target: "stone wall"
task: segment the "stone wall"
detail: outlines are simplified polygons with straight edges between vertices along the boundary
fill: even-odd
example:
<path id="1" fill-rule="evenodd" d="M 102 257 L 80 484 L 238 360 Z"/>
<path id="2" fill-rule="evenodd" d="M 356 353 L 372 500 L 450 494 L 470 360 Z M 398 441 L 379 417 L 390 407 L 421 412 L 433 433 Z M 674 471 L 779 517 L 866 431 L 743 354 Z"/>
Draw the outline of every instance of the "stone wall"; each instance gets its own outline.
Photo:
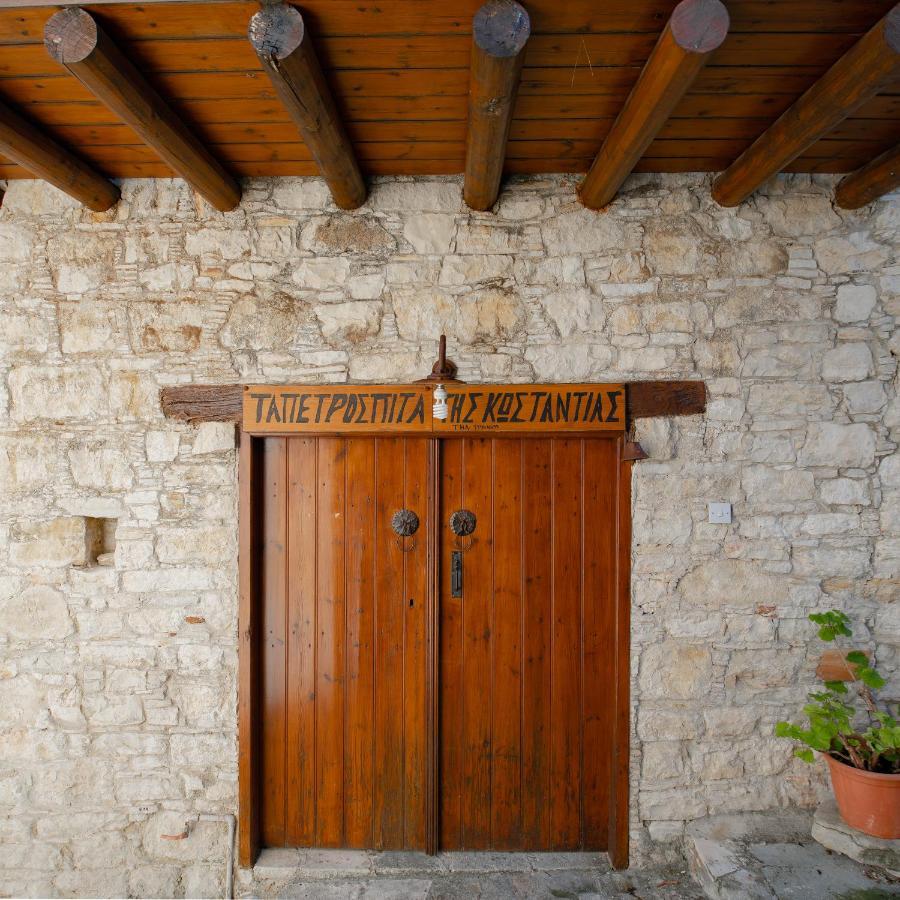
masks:
<path id="1" fill-rule="evenodd" d="M 832 607 L 846 608 L 888 672 L 898 670 L 900 542 L 900 403 L 897 392 L 900 203 L 887 201 L 853 214 L 831 208 L 831 179 L 786 178 L 735 211 L 716 207 L 703 176 L 637 177 L 606 214 L 587 212 L 576 202 L 571 178 L 532 178 L 510 184 L 493 216 L 464 209 L 458 180 L 381 181 L 356 214 L 336 212 L 320 180 L 253 180 L 238 211 L 225 215 L 201 208 L 181 182 L 126 181 L 121 204 L 107 214 L 91 214 L 39 183 L 10 184 L 0 221 L 0 894 L 204 895 L 221 890 L 225 826 L 201 823 L 184 842 L 161 837 L 182 831 L 186 814 L 235 812 L 236 476 L 233 428 L 224 425 L 182 426 L 161 417 L 159 387 L 192 381 L 404 381 L 428 372 L 441 330 L 449 335 L 450 353 L 467 381 L 560 381 L 699 377 L 712 397 L 706 417 L 642 423 L 640 437 L 652 457 L 634 472 L 633 631 L 634 750 L 632 826 L 638 855 L 678 841 L 684 821 L 709 813 L 812 803 L 823 785 L 818 771 L 791 760 L 789 747 L 771 736 L 775 720 L 799 708 L 818 657 L 806 613 Z M 733 502 L 734 525 L 706 524 L 709 500 Z"/>

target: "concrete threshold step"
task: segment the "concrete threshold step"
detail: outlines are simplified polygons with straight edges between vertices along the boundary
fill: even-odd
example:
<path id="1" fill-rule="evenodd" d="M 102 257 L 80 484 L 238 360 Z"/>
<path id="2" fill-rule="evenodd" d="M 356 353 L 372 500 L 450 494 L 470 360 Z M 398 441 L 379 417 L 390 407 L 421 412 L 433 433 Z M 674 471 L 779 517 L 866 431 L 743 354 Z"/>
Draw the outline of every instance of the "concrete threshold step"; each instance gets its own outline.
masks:
<path id="1" fill-rule="evenodd" d="M 690 871 L 707 896 L 716 900 L 835 900 L 852 897 L 876 900 L 900 897 L 900 882 L 887 873 L 831 852 L 811 837 L 812 816 L 806 812 L 784 811 L 715 816 L 695 822 L 687 829 L 685 849 Z"/>

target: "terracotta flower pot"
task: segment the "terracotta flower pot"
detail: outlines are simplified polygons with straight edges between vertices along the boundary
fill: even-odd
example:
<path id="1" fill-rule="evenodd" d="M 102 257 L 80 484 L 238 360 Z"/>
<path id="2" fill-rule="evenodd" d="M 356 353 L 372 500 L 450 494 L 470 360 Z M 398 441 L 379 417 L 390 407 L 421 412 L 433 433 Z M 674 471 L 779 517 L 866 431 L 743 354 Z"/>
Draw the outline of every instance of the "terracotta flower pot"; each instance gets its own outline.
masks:
<path id="1" fill-rule="evenodd" d="M 888 839 L 900 839 L 900 774 L 880 774 L 857 769 L 843 763 L 826 754 L 836 800 L 841 816 L 849 826 L 872 836 Z"/>

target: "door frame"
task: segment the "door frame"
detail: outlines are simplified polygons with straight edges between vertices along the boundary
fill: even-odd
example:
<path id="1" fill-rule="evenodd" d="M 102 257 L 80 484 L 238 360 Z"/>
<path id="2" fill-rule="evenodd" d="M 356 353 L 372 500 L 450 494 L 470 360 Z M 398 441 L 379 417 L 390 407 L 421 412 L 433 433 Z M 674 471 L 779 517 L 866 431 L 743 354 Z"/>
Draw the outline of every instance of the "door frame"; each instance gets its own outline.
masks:
<path id="1" fill-rule="evenodd" d="M 261 781 L 260 614 L 262 595 L 258 589 L 261 557 L 261 451 L 265 437 L 250 433 L 242 427 L 238 429 L 238 527 L 239 533 L 238 566 L 239 595 L 238 626 L 238 857 L 241 867 L 252 867 L 261 849 Z M 617 441 L 617 479 L 615 649 L 613 696 L 613 758 L 611 771 L 608 841 L 607 853 L 615 869 L 629 866 L 630 675 L 631 561 L 631 460 L 626 454 L 625 432 L 607 433 L 594 438 Z M 427 761 L 426 805 L 426 829 L 427 853 L 438 851 L 438 782 L 436 777 L 439 755 L 438 664 L 438 604 L 440 577 L 437 544 L 438 529 L 434 526 L 429 533 L 428 563 L 433 576 L 429 585 L 426 636 L 426 733 Z M 445 433 L 429 438 L 429 519 L 436 523 L 439 516 L 439 441 L 467 435 Z M 530 436 L 520 432 L 509 436 L 519 438 Z M 546 432 L 532 436 L 548 437 Z"/>

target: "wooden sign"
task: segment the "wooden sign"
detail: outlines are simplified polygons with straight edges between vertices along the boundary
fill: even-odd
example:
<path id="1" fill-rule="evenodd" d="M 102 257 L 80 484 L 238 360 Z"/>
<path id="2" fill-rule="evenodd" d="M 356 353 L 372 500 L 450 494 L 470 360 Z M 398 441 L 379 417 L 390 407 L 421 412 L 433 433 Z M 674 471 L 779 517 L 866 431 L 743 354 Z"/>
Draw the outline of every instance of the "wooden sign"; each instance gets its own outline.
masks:
<path id="1" fill-rule="evenodd" d="M 407 385 L 248 385 L 243 392 L 243 430 L 255 434 L 432 433 L 438 436 L 477 433 L 585 433 L 625 430 L 625 392 L 622 384 L 484 385 L 446 384 L 447 416 L 443 419 L 433 416 L 434 383 Z"/>
<path id="2" fill-rule="evenodd" d="M 301 433 L 318 434 L 390 432 L 409 433 L 430 433 L 432 429 L 432 393 L 430 385 L 368 385 L 276 386 L 253 385 L 245 387 L 243 401 L 243 428 L 251 433 Z"/>
<path id="3" fill-rule="evenodd" d="M 625 430 L 625 388 L 620 384 L 494 385 L 450 385 L 445 386 L 448 393 L 448 418 L 434 420 L 434 433 L 447 432 L 584 432 Z"/>

